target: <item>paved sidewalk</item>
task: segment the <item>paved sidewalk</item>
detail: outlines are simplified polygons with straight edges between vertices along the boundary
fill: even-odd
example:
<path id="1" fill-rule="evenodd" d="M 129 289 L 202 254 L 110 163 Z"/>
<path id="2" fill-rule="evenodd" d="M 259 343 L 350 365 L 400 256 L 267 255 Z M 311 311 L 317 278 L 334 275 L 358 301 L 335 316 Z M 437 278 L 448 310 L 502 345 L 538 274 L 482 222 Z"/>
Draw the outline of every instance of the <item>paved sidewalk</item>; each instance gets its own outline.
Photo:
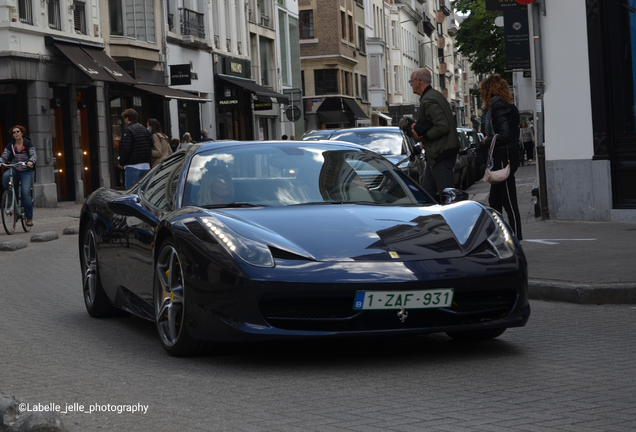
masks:
<path id="1" fill-rule="evenodd" d="M 533 188 L 537 183 L 537 164 L 520 167 L 515 174 L 519 206 L 523 221 L 522 233 L 524 238 L 521 242 L 528 260 L 530 292 L 530 298 L 592 304 L 601 303 L 636 303 L 636 223 L 561 221 L 545 221 L 534 216 L 534 203 L 536 199 L 531 194 Z M 490 184 L 479 181 L 468 189 L 471 199 L 488 205 Z"/>
<path id="2" fill-rule="evenodd" d="M 603 303 L 636 303 L 636 223 L 560 221 L 545 221 L 534 216 L 534 198 L 531 193 L 537 177 L 536 164 L 518 168 L 516 176 L 519 205 L 523 220 L 523 238 L 521 242 L 528 259 L 530 298 L 590 304 Z M 65 228 L 78 226 L 81 204 L 61 201 L 56 208 L 34 208 L 34 225 L 30 233 L 25 233 L 19 225 L 14 235 L 9 236 L 0 229 L 0 243 L 20 238 L 29 244 L 33 235 L 55 231 L 61 237 Z M 479 180 L 468 189 L 471 199 L 487 205 L 490 185 Z"/>

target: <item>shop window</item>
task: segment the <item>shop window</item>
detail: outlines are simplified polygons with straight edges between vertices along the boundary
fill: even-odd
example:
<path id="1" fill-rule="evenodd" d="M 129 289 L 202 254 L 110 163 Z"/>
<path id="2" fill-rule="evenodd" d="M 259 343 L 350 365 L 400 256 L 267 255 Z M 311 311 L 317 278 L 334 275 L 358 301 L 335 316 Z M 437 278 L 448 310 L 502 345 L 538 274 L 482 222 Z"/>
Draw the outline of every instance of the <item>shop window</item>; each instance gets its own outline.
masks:
<path id="1" fill-rule="evenodd" d="M 301 20 L 300 29 L 300 39 L 314 39 L 314 29 L 313 10 L 304 10 L 300 12 L 300 22 Z"/>
<path id="2" fill-rule="evenodd" d="M 110 27 L 112 36 L 121 36 L 139 41 L 154 43 L 156 42 L 155 29 L 154 0 L 112 0 L 108 2 L 109 7 Z"/>

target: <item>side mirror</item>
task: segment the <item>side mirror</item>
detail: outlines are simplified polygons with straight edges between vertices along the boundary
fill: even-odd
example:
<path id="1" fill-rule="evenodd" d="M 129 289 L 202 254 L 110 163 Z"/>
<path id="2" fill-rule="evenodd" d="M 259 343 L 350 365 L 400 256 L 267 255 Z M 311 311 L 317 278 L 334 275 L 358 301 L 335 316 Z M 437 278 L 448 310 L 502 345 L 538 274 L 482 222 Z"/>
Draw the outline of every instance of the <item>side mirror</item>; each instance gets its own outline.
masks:
<path id="1" fill-rule="evenodd" d="M 132 195 L 127 195 L 110 200 L 107 204 L 109 210 L 116 215 L 136 217 L 149 224 L 155 226 L 159 223 L 159 219 L 155 217 L 152 213 L 142 206 L 139 196 L 134 194 Z"/>
<path id="2" fill-rule="evenodd" d="M 462 201 L 466 201 L 469 197 L 468 193 L 462 190 L 454 188 L 445 188 L 442 193 L 442 204 L 450 204 Z"/>

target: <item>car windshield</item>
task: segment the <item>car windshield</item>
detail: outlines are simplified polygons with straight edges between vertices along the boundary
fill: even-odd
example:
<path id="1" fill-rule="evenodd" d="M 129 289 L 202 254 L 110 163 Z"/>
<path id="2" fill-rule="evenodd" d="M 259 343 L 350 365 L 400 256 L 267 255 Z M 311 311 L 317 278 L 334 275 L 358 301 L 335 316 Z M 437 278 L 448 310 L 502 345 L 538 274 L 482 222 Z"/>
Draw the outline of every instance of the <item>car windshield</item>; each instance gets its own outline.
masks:
<path id="1" fill-rule="evenodd" d="M 224 207 L 278 206 L 321 204 L 360 203 L 372 205 L 423 205 L 434 204 L 433 200 L 420 189 L 405 175 L 382 157 L 362 149 L 343 147 L 339 145 L 291 143 L 279 143 L 230 146 L 222 148 L 217 148 L 193 156 L 188 170 L 182 202 L 182 206 L 193 205 L 211 208 Z"/>
<path id="2" fill-rule="evenodd" d="M 359 129 L 336 131 L 331 135 L 330 139 L 335 140 L 349 142 L 363 146 L 382 155 L 398 155 L 405 154 L 403 147 L 404 142 L 402 132 L 397 128 L 386 128 L 384 129 Z"/>

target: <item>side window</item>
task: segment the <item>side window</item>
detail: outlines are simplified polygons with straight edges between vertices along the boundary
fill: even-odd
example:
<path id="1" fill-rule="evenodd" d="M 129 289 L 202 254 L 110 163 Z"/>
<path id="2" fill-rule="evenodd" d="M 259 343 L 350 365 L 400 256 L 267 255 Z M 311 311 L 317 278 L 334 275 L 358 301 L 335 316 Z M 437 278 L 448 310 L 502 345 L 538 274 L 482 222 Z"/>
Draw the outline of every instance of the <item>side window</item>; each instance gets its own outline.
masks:
<path id="1" fill-rule="evenodd" d="M 143 192 L 143 197 L 153 206 L 163 210 L 172 210 L 174 207 L 175 196 L 179 180 L 185 161 L 185 155 L 182 151 L 163 161 L 160 166 L 154 174 L 148 181 L 145 186 Z"/>

